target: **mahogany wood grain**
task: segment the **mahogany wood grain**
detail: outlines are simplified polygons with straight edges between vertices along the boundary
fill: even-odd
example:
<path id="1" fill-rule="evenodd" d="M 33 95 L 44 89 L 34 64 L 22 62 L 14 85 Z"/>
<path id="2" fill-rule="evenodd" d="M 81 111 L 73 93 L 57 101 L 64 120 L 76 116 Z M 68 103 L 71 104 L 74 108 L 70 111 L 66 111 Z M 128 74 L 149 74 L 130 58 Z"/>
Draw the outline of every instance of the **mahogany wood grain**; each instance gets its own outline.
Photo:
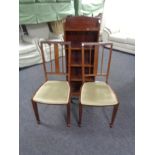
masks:
<path id="1" fill-rule="evenodd" d="M 82 45 L 82 79 L 83 83 L 87 82 L 89 80 L 86 78 L 90 77 L 105 76 L 106 78 L 106 83 L 108 83 L 108 79 L 109 75 L 111 62 L 112 52 L 112 43 L 108 43 L 98 42 L 99 43 L 93 42 L 83 42 Z M 86 61 L 85 62 L 86 52 L 88 49 L 88 48 L 92 49 L 90 48 L 94 47 L 94 55 L 93 59 L 95 59 L 92 61 L 94 66 L 93 68 L 93 72 L 92 73 L 88 72 L 85 71 L 86 65 L 85 67 Z M 116 105 L 110 105 L 108 106 L 113 106 L 113 109 L 112 116 L 110 124 L 109 123 L 110 128 L 112 128 L 115 120 L 119 105 L 119 101 L 117 96 L 114 92 L 113 90 L 112 90 L 116 97 L 118 102 Z M 78 123 L 79 127 L 81 127 L 82 119 L 82 110 L 83 106 L 88 106 L 86 105 L 82 105 L 81 101 L 81 97 L 80 99 L 79 104 L 79 119 Z M 105 62 L 104 61 L 104 55 L 105 53 L 104 48 L 107 47 L 108 47 L 107 51 L 105 51 L 109 53 L 108 56 L 107 67 L 106 71 L 107 72 L 103 71 L 103 67 Z M 101 63 L 99 64 L 98 57 L 99 57 L 99 52 L 102 52 L 101 53 Z M 98 72 L 98 64 L 100 66 L 99 68 L 101 68 Z M 95 104 L 93 105 L 88 105 L 91 106 L 95 106 Z M 92 65 L 90 61 L 89 60 L 90 65 Z M 105 106 L 103 105 L 103 107 L 107 107 Z M 99 47 L 103 47 L 101 48 Z M 100 49 L 100 51 L 98 50 Z M 100 107 L 99 105 L 98 107 Z"/>
<path id="2" fill-rule="evenodd" d="M 55 67 L 56 73 L 59 73 L 60 72 L 59 67 L 60 69 L 59 64 L 59 53 L 58 44 L 54 44 L 55 56 Z M 63 68 L 63 67 L 62 66 L 62 68 Z"/>
<path id="3" fill-rule="evenodd" d="M 68 17 L 67 16 L 66 21 L 64 24 L 64 40 L 67 41 L 71 41 L 71 64 L 70 62 L 71 72 L 70 76 L 71 84 L 72 96 L 76 95 L 77 96 L 81 95 L 80 94 L 80 89 L 82 82 L 82 58 L 82 52 L 81 43 L 84 42 L 98 42 L 99 37 L 100 23 L 99 18 L 90 17 L 82 16 L 75 16 L 71 17 Z M 91 62 L 94 55 L 94 49 L 90 49 L 91 52 L 85 57 L 88 63 L 88 66 L 86 63 L 87 67 L 86 70 L 90 73 L 93 71 L 94 67 L 94 66 L 89 63 Z M 87 80 L 94 80 L 92 77 Z"/>
<path id="4" fill-rule="evenodd" d="M 48 41 L 42 41 L 41 44 L 40 48 L 41 48 L 42 61 L 45 78 L 45 82 L 48 81 L 48 77 L 52 75 L 63 76 L 61 75 L 66 75 L 68 82 L 70 82 L 70 61 L 71 55 L 70 57 L 71 48 L 71 44 L 70 42 L 66 42 Z M 37 123 L 40 124 L 40 121 L 38 109 L 37 105 L 38 103 L 33 100 L 34 97 L 36 93 L 39 89 L 44 83 L 37 89 L 37 90 L 34 94 L 32 98 L 32 104 L 33 108 Z M 67 109 L 67 125 L 69 128 L 71 123 L 70 120 L 70 98 L 69 96 L 69 101 L 67 105 L 62 103 L 63 104 L 58 104 L 60 105 L 66 105 Z M 47 64 L 45 57 L 45 52 L 47 52 L 46 49 L 49 49 L 50 54 L 50 58 L 49 62 L 50 66 L 50 70 L 49 72 L 46 64 Z M 53 52 L 54 56 L 54 60 L 52 60 L 52 52 L 51 48 L 54 47 L 54 51 Z M 67 67 L 64 62 L 64 57 L 65 56 L 66 59 L 65 59 L 68 63 Z M 57 105 L 57 104 L 46 104 L 49 105 Z M 61 59 L 61 66 L 60 63 L 60 58 L 63 59 L 62 61 Z M 62 54 L 65 50 L 65 55 Z M 55 66 L 55 69 L 51 68 Z M 60 47 L 61 49 L 58 48 Z M 53 63 L 54 65 L 51 64 Z M 66 69 L 66 73 L 65 71 Z"/>

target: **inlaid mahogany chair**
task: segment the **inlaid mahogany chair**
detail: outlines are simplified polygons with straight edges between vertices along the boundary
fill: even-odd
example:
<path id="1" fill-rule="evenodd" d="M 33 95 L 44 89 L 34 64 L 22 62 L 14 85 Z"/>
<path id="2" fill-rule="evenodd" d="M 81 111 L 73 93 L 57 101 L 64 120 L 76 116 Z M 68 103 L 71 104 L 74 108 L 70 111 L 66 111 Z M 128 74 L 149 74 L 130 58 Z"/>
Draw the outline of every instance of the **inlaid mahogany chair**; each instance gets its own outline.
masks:
<path id="1" fill-rule="evenodd" d="M 41 86 L 36 92 L 32 98 L 32 104 L 37 123 L 40 124 L 40 120 L 38 110 L 38 106 L 37 108 L 38 103 L 52 105 L 65 105 L 67 108 L 67 125 L 69 128 L 70 124 L 70 87 L 69 83 L 70 79 L 70 69 L 69 64 L 66 68 L 66 60 L 70 63 L 70 49 L 71 47 L 70 42 L 66 42 L 46 41 L 42 41 L 40 45 L 43 63 L 43 68 L 45 76 L 45 81 Z M 62 76 L 60 77 L 64 76 L 65 81 L 55 80 L 48 80 L 53 76 L 58 76 L 56 77 Z M 45 53 L 45 51 L 47 56 L 49 53 L 48 62 L 46 62 Z M 67 54 L 68 56 L 67 58 L 66 58 Z M 49 58 L 50 56 L 50 60 L 49 62 Z"/>
<path id="2" fill-rule="evenodd" d="M 117 97 L 116 95 L 108 83 L 108 79 L 109 75 L 110 67 L 112 52 L 112 43 L 106 43 L 98 42 L 100 43 L 95 43 L 91 42 L 93 43 L 82 43 L 82 76 L 83 84 L 81 90 L 80 102 L 79 107 L 79 127 L 81 126 L 82 118 L 82 110 L 83 106 L 91 106 L 102 107 L 111 106 L 113 107 L 113 111 L 111 120 L 110 125 L 109 123 L 111 129 L 112 128 L 116 115 L 119 106 L 119 102 Z M 96 77 L 100 78 L 99 82 L 94 80 L 98 78 Z M 89 60 L 85 58 L 89 56 Z M 103 80 L 100 79 L 105 79 L 105 83 Z M 106 49 L 104 48 L 107 47 Z"/>

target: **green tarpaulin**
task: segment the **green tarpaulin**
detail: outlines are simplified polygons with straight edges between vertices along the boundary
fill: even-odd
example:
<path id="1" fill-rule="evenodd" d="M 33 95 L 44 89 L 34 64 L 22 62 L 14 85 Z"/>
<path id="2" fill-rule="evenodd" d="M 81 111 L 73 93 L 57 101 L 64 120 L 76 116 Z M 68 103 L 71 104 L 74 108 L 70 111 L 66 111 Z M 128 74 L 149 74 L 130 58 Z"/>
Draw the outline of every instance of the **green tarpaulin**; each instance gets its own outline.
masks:
<path id="1" fill-rule="evenodd" d="M 95 16 L 103 12 L 104 0 L 95 0 L 95 2 L 91 1 L 93 0 L 88 1 L 84 0 L 19 0 L 19 24 L 34 24 L 46 22 L 55 21 L 62 19 L 69 15 L 78 15 Z"/>
<path id="2" fill-rule="evenodd" d="M 80 15 L 91 16 L 96 16 L 100 13 L 103 13 L 103 9 L 105 0 L 81 0 L 81 3 L 79 5 L 79 13 Z"/>
<path id="3" fill-rule="evenodd" d="M 69 15 L 75 15 L 74 5 L 73 1 L 69 2 L 64 2 L 58 3 L 60 2 L 54 3 L 20 3 L 19 6 L 19 23 L 22 24 L 34 24 L 46 22 L 52 21 L 56 21 L 65 17 Z M 27 0 L 20 0 L 23 1 L 29 1 Z M 42 1 L 44 0 L 39 0 Z M 32 1 L 34 0 L 30 0 Z M 47 1 L 49 0 L 45 0 Z"/>

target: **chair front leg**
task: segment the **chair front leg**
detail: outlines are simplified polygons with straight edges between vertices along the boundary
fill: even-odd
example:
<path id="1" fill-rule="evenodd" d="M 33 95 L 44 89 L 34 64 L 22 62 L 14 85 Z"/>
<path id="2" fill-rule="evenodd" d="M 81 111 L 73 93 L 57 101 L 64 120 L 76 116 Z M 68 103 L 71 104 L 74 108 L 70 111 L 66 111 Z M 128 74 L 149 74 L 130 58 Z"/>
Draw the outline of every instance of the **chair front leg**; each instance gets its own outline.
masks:
<path id="1" fill-rule="evenodd" d="M 34 112 L 36 119 L 37 123 L 40 124 L 40 120 L 38 111 L 37 102 L 34 102 L 32 99 L 32 104 Z"/>
<path id="2" fill-rule="evenodd" d="M 79 119 L 78 123 L 79 127 L 81 127 L 82 117 L 82 105 L 83 104 L 79 103 Z"/>
<path id="3" fill-rule="evenodd" d="M 119 104 L 115 105 L 114 104 L 113 111 L 111 121 L 110 125 L 109 123 L 110 127 L 111 128 L 112 128 L 115 120 L 116 116 L 118 110 Z"/>
<path id="4" fill-rule="evenodd" d="M 71 126 L 70 117 L 70 101 L 67 105 L 67 127 L 70 127 Z"/>

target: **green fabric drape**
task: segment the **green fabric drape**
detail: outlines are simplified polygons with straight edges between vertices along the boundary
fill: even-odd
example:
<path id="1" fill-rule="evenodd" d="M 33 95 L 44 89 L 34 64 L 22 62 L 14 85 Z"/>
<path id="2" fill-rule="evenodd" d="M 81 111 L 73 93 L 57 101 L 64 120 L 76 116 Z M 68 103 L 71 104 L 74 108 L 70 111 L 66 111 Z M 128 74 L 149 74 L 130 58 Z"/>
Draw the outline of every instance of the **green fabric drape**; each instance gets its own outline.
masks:
<path id="1" fill-rule="evenodd" d="M 52 21 L 56 21 L 62 19 L 67 16 L 70 15 L 75 15 L 74 4 L 73 2 L 68 2 L 70 3 L 64 2 L 62 3 L 20 3 L 19 6 L 19 24 L 34 24 L 46 22 Z"/>
<path id="2" fill-rule="evenodd" d="M 81 0 L 81 2 L 79 8 L 79 13 L 80 15 L 91 16 L 96 16 L 100 13 L 103 13 L 103 11 L 105 0 L 95 0 L 92 2 L 87 1 L 83 1 Z"/>
<path id="3" fill-rule="evenodd" d="M 37 1 L 35 0 L 19 0 L 19 3 L 35 3 Z"/>
<path id="4" fill-rule="evenodd" d="M 61 20 L 62 19 L 69 15 L 78 15 L 93 16 L 97 16 L 98 14 L 103 12 L 103 9 L 105 0 L 96 0 L 89 2 L 91 1 L 75 0 L 19 0 L 19 24 L 34 24 L 46 22 Z"/>

